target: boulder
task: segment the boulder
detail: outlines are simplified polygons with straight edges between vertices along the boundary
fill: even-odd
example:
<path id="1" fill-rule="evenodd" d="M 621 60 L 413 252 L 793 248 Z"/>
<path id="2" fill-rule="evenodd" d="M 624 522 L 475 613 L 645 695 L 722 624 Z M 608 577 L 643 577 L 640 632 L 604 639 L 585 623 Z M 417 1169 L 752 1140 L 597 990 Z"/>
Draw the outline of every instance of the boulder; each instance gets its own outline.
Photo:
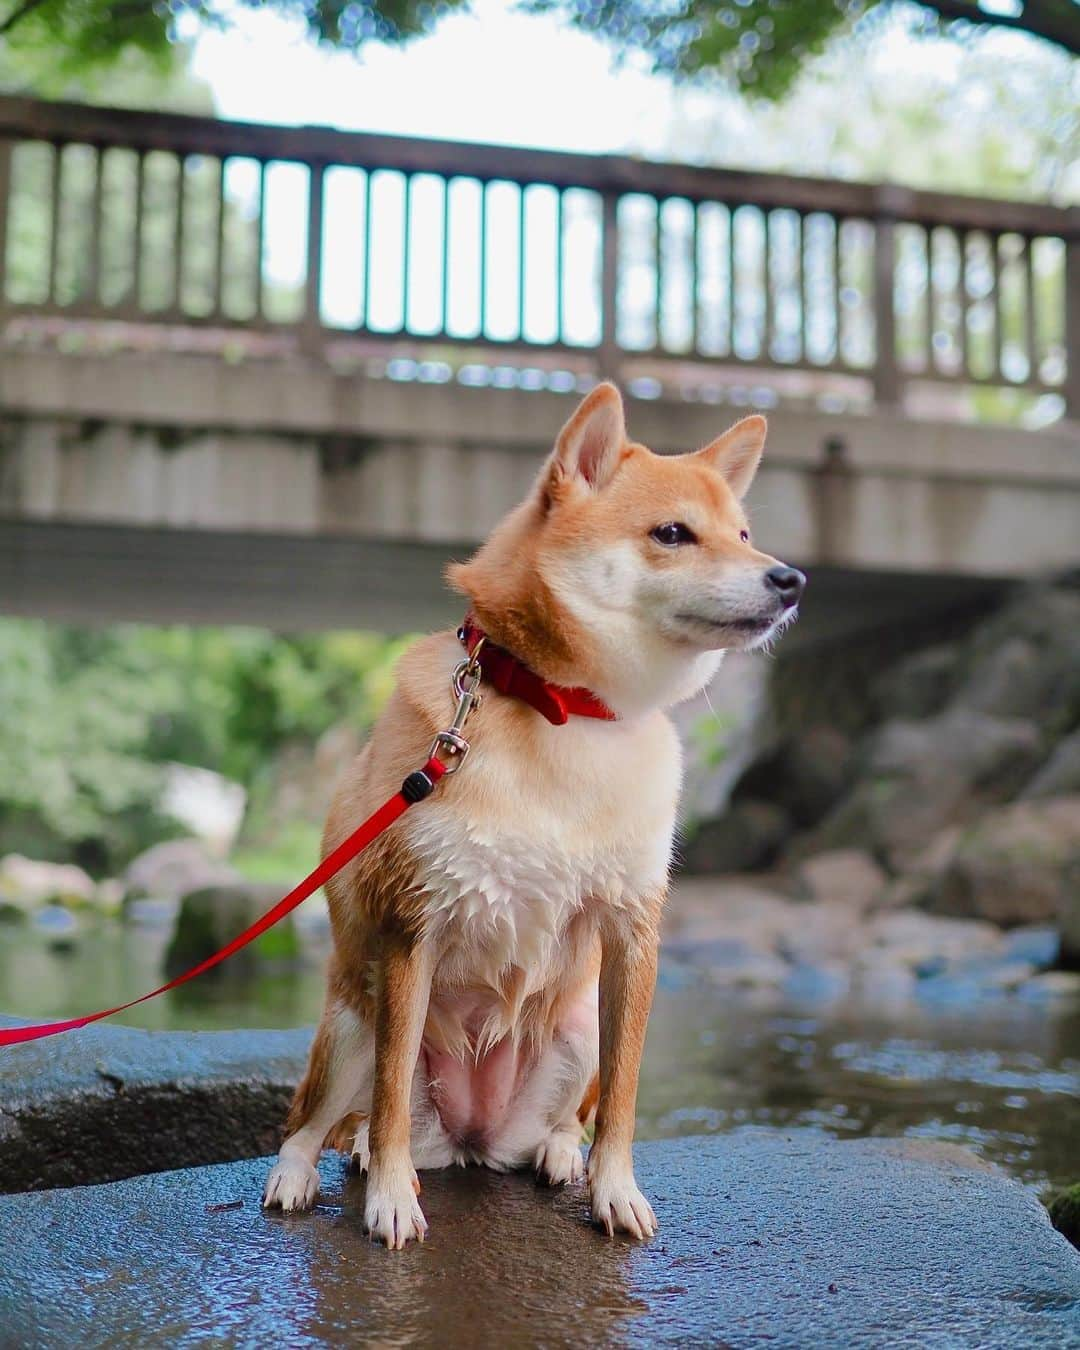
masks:
<path id="1" fill-rule="evenodd" d="M 6 906 L 24 913 L 51 902 L 68 905 L 93 904 L 97 893 L 96 883 L 84 870 L 76 865 L 37 861 L 18 854 L 9 854 L 0 860 L 0 906 Z"/>
<path id="2" fill-rule="evenodd" d="M 820 724 L 810 727 L 791 737 L 749 766 L 735 785 L 732 794 L 733 802 L 748 800 L 768 801 L 782 808 L 799 828 L 815 825 L 841 798 L 851 785 L 854 768 L 854 751 L 850 737 L 834 727 Z"/>
<path id="3" fill-rule="evenodd" d="M 873 701 L 883 720 L 894 719 L 918 720 L 933 716 L 943 710 L 957 681 L 961 658 L 960 644 L 951 643 L 920 650 L 903 659 L 877 679 L 873 686 Z"/>
<path id="4" fill-rule="evenodd" d="M 1004 926 L 1062 921 L 1080 889 L 1080 795 L 1020 802 L 992 810 L 961 836 L 948 863 L 929 889 L 926 904 L 935 913 L 983 918 Z"/>
<path id="5" fill-rule="evenodd" d="M 864 964 L 871 964 L 886 958 L 915 970 L 928 970 L 950 961 L 964 961 L 979 957 L 989 958 L 1001 955 L 1005 951 L 1003 935 L 994 924 L 980 920 L 943 917 L 909 909 L 898 909 L 873 916 L 868 922 L 866 930 L 868 942 L 861 959 Z"/>
<path id="6" fill-rule="evenodd" d="M 1029 721 L 999 718 L 966 708 L 953 708 L 937 717 L 920 722 L 896 720 L 883 725 L 874 739 L 868 758 L 868 772 L 874 777 L 902 779 L 921 788 L 932 788 L 935 783 L 946 784 L 949 790 L 978 791 L 1003 799 L 1019 788 L 1040 756 L 1041 738 L 1037 727 Z"/>
<path id="7" fill-rule="evenodd" d="M 842 961 L 850 961 L 865 944 L 865 934 L 862 926 L 848 905 L 832 900 L 800 904 L 793 915 L 793 920 L 778 937 L 777 950 L 787 960 L 799 965 L 819 966 Z"/>
<path id="8" fill-rule="evenodd" d="M 882 898 L 888 885 L 888 877 L 867 851 L 855 849 L 841 849 L 820 853 L 804 862 L 798 870 L 796 880 L 801 887 L 813 900 L 834 903 L 857 913 L 864 913 L 876 905 Z"/>
<path id="9" fill-rule="evenodd" d="M 1027 784 L 1021 794 L 1021 799 L 1034 799 L 1080 793 L 1080 729 L 1058 743 L 1048 759 Z"/>
<path id="10" fill-rule="evenodd" d="M 155 845 L 134 859 L 127 868 L 124 878 L 128 896 L 148 896 L 158 899 L 176 899 L 202 888 L 239 881 L 239 874 L 231 867 L 211 855 L 200 840 L 189 838 L 168 841 Z"/>
<path id="11" fill-rule="evenodd" d="M 664 917 L 664 951 L 686 960 L 696 951 L 722 943 L 735 943 L 759 955 L 773 953 L 779 936 L 794 925 L 801 907 L 798 903 L 769 889 L 767 884 L 736 875 L 695 878 L 684 875 L 676 879 Z"/>
<path id="12" fill-rule="evenodd" d="M 11 1046 L 0 1052 L 0 1192 L 38 1190 L 108 1181 L 140 1173 L 248 1157 L 277 1148 L 292 1092 L 305 1067 L 311 1029 L 210 1032 L 153 1032 L 102 1023 L 55 1038 Z M 0 1025 L 15 1025 L 13 1019 L 0 1017 Z M 0 1330 L 0 1344 L 9 1344 Z"/>
<path id="13" fill-rule="evenodd" d="M 1054 1227 L 1071 1242 L 1074 1247 L 1080 1249 L 1080 1182 L 1055 1195 L 1048 1208 L 1049 1216 Z"/>
<path id="14" fill-rule="evenodd" d="M 974 631 L 966 655 L 969 675 L 956 692 L 956 702 L 996 717 L 1030 719 L 1059 734 L 1075 724 L 1080 708 L 1080 590 L 1039 584 L 1023 588 L 1015 599 Z"/>
<path id="15" fill-rule="evenodd" d="M 727 873 L 758 870 L 769 866 L 777 857 L 791 833 L 791 820 L 783 809 L 769 802 L 746 800 L 733 803 L 723 815 L 716 819 L 702 823 L 680 850 L 685 871 L 698 874 Z"/>
<path id="16" fill-rule="evenodd" d="M 872 739 L 866 754 L 866 776 L 860 779 L 851 793 L 818 827 L 798 840 L 793 854 L 804 858 L 831 849 L 866 848 L 903 874 L 945 824 L 971 821 L 987 804 L 1007 799 L 1030 775 L 1040 756 L 1041 734 L 1031 722 L 1003 720 L 958 707 L 925 722 L 896 721 L 885 724 Z"/>
<path id="17" fill-rule="evenodd" d="M 165 957 L 166 974 L 171 978 L 207 958 L 244 930 L 282 897 L 279 885 L 245 881 L 205 887 L 181 898 L 175 930 Z M 289 915 L 250 945 L 242 949 L 214 972 L 219 977 L 234 979 L 249 975 L 262 959 L 294 961 L 300 956 L 300 943 L 293 916 Z"/>
<path id="18" fill-rule="evenodd" d="M 977 1346 L 985 1350 L 1062 1350 L 1080 1345 L 1080 1261 L 1033 1194 L 960 1147 L 923 1140 L 828 1139 L 818 1127 L 639 1143 L 634 1149 L 636 1177 L 663 1225 L 650 1243 L 605 1240 L 590 1227 L 582 1184 L 550 1191 L 525 1176 L 464 1167 L 422 1173 L 423 1205 L 431 1230 L 423 1247 L 388 1254 L 362 1231 L 365 1182 L 329 1155 L 321 1161 L 322 1199 L 313 1213 L 289 1220 L 262 1213 L 259 1200 L 272 1161 L 266 1158 L 136 1178 L 107 1186 L 0 1199 L 0 1230 L 13 1236 L 0 1263 L 0 1326 L 12 1346 L 203 1345 L 436 1345 L 451 1350 L 509 1346 L 826 1347 Z"/>

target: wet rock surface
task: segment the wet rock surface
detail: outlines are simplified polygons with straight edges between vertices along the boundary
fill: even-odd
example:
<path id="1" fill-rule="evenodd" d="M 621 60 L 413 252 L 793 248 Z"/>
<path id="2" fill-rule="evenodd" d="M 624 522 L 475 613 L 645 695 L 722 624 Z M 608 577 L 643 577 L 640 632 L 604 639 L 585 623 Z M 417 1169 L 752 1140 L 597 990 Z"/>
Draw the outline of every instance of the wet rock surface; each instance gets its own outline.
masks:
<path id="1" fill-rule="evenodd" d="M 395 1254 L 372 1245 L 360 1229 L 363 1183 L 330 1158 L 323 1163 L 324 1193 L 315 1214 L 286 1220 L 261 1214 L 259 1196 L 269 1159 L 142 1177 L 105 1187 L 0 1198 L 0 1226 L 20 1237 L 0 1257 L 0 1322 L 9 1341 L 22 1347 L 175 1344 L 314 1346 L 372 1344 L 463 1346 L 708 1345 L 800 1347 L 950 1345 L 1080 1347 L 1080 1257 L 1056 1231 L 1032 1194 L 953 1146 L 868 1140 L 835 1143 L 810 1130 L 650 1143 L 637 1149 L 638 1178 L 661 1214 L 662 1232 L 647 1246 L 602 1238 L 587 1225 L 581 1188 L 553 1194 L 528 1179 L 471 1170 L 424 1174 L 423 1199 L 432 1228 L 426 1244 Z"/>
<path id="2" fill-rule="evenodd" d="M 21 1191 L 90 1183 L 182 1166 L 227 1160 L 275 1150 L 291 1094 L 305 1063 L 311 1031 L 152 1032 L 114 1026 L 85 1029 L 65 1036 L 7 1048 L 0 1055 L 0 1191 Z M 12 1025 L 12 1019 L 0 1018 L 0 1025 Z"/>

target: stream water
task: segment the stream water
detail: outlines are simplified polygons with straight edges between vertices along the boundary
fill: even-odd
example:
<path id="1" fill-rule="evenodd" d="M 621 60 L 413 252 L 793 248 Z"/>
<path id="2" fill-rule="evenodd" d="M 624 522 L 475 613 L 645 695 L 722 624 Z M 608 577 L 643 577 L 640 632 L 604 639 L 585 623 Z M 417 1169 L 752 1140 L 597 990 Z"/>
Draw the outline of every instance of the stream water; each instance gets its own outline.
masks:
<path id="1" fill-rule="evenodd" d="M 667 960 L 662 969 L 641 1079 L 638 1136 L 644 1138 L 802 1125 L 836 1136 L 919 1136 L 965 1144 L 1042 1193 L 1080 1178 L 1080 1009 L 1074 1005 L 1032 1004 L 1005 995 L 968 1005 L 928 1006 L 915 1001 L 895 1007 L 846 1000 L 793 1003 L 763 991 L 736 995 L 716 989 L 698 974 Z M 70 947 L 60 951 L 30 925 L 0 924 L 0 1010 L 29 1018 L 74 1015 L 135 996 L 159 983 L 167 930 L 99 920 L 85 925 Z M 132 1010 L 119 1021 L 160 1030 L 298 1026 L 316 1021 L 322 1004 L 323 980 L 317 959 L 299 966 L 265 967 L 252 976 L 206 976 L 186 988 Z"/>

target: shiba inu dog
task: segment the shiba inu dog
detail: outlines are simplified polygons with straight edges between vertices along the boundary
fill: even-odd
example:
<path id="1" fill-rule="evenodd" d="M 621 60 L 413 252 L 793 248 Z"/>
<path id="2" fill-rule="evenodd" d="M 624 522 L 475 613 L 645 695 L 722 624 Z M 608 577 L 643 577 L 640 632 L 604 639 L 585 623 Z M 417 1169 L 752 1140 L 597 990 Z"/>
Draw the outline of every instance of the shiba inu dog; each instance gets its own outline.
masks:
<path id="1" fill-rule="evenodd" d="M 475 653 L 483 701 L 470 726 L 468 762 L 327 885 L 334 939 L 325 1010 L 288 1120 L 286 1141 L 266 1184 L 264 1206 L 290 1212 L 312 1206 L 320 1183 L 315 1165 L 324 1145 L 342 1147 L 367 1174 L 365 1221 L 371 1236 L 396 1249 L 426 1234 L 416 1170 L 471 1162 L 499 1169 L 531 1167 L 550 1185 L 586 1179 L 593 1221 L 607 1232 L 649 1238 L 658 1222 L 635 1180 L 631 1155 L 639 1067 L 656 975 L 659 921 L 665 897 L 681 772 L 680 744 L 665 710 L 704 688 L 728 649 L 760 647 L 794 617 L 806 578 L 753 546 L 742 504 L 764 449 L 766 420 L 751 415 L 697 453 L 662 457 L 627 439 L 622 400 L 614 386 L 602 383 L 588 394 L 562 431 L 529 496 L 505 518 L 470 561 L 451 565 L 447 579 L 469 602 L 464 627 L 424 638 L 401 659 L 395 692 L 337 793 L 326 827 L 323 850 L 334 848 L 417 764 L 452 709 L 449 681 L 467 653 Z M 580 1152 L 585 1129 L 595 1115 L 595 1135 L 586 1166 Z"/>

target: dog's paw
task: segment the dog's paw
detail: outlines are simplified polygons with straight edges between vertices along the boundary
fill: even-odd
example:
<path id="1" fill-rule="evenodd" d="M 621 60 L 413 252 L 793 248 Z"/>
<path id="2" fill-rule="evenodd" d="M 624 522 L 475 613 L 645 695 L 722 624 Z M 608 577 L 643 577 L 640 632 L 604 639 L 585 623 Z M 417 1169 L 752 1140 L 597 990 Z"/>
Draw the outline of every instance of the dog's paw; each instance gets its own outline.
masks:
<path id="1" fill-rule="evenodd" d="M 279 1209 L 285 1214 L 311 1209 L 321 1186 L 318 1171 L 302 1159 L 283 1157 L 276 1163 L 267 1180 L 262 1204 L 264 1209 Z"/>
<path id="2" fill-rule="evenodd" d="M 365 1120 L 357 1130 L 351 1151 L 350 1164 L 353 1170 L 360 1174 L 368 1172 L 370 1161 L 369 1123 Z"/>
<path id="3" fill-rule="evenodd" d="M 538 1147 L 534 1161 L 534 1167 L 539 1179 L 549 1185 L 555 1186 L 580 1181 L 584 1173 L 584 1165 L 580 1144 L 580 1133 L 556 1129 L 547 1135 Z"/>
<path id="4" fill-rule="evenodd" d="M 639 1189 L 629 1166 L 606 1165 L 590 1157 L 588 1169 L 588 1182 L 590 1206 L 593 1223 L 611 1237 L 618 1232 L 626 1233 L 640 1241 L 655 1236 L 659 1226 L 652 1208 Z"/>
<path id="5" fill-rule="evenodd" d="M 369 1166 L 364 1224 L 373 1241 L 381 1241 L 390 1249 L 403 1249 L 410 1240 L 423 1241 L 429 1228 L 416 1197 L 420 1188 L 415 1171 L 408 1165 L 385 1168 Z"/>

